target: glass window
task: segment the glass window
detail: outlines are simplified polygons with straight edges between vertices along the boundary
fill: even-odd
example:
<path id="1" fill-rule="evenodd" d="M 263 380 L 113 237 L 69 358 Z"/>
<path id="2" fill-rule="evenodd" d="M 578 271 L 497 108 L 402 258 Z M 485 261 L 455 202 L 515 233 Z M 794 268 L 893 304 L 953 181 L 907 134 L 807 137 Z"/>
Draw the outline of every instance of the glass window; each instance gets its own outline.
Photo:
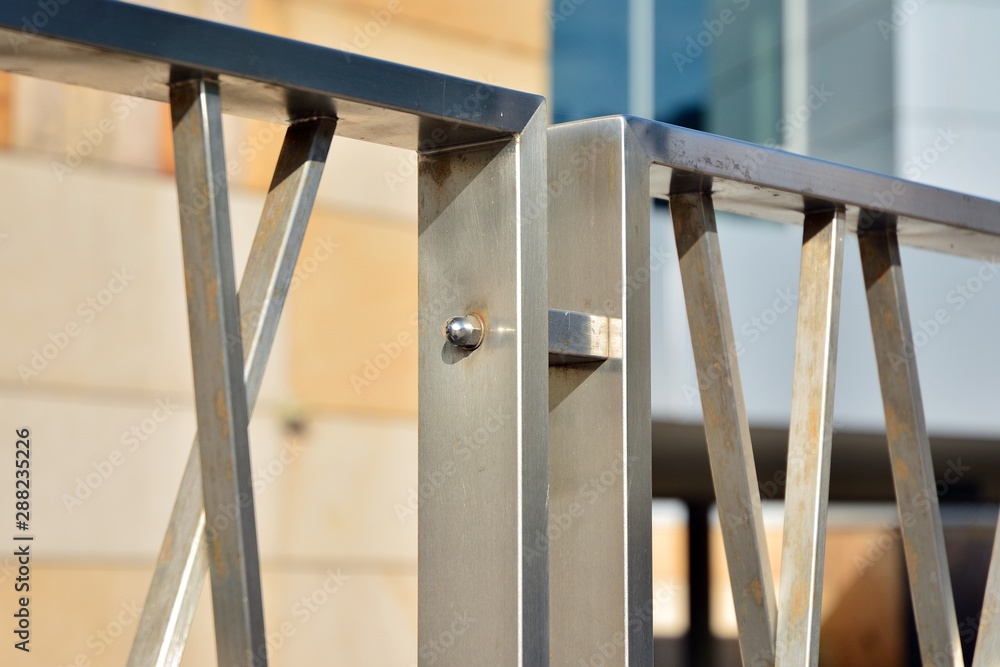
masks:
<path id="1" fill-rule="evenodd" d="M 653 101 L 655 120 L 752 141 L 782 141 L 775 131 L 781 112 L 781 0 L 669 0 L 655 2 L 652 62 L 629 63 L 629 0 L 553 0 L 550 11 L 553 42 L 552 61 L 552 93 L 553 119 L 556 123 L 603 115 L 629 113 L 629 68 L 645 68 L 654 86 Z"/>

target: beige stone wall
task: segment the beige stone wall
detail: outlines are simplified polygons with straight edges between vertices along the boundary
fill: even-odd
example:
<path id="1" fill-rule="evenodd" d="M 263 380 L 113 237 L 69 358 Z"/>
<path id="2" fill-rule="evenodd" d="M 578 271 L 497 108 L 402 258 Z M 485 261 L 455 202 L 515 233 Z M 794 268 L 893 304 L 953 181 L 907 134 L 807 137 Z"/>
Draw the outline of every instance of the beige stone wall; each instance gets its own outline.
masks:
<path id="1" fill-rule="evenodd" d="M 34 452 L 33 651 L 25 662 L 4 642 L 0 649 L 0 664 L 61 665 L 122 665 L 127 654 L 195 427 L 169 117 L 165 105 L 14 76 L 0 75 L 0 178 L 5 196 L 0 214 L 0 300 L 5 336 L 0 351 L 0 422 L 8 434 L 24 424 L 32 428 Z M 416 189 L 412 153 L 336 138 L 251 429 L 267 624 L 273 665 L 345 664 L 405 667 L 416 661 L 416 516 L 408 510 L 416 480 Z M 548 72 L 547 2 L 531 0 L 486 4 L 441 0 L 186 0 L 145 4 L 518 89 L 546 93 Z M 235 254 L 244 263 L 284 130 L 279 127 L 227 117 L 225 144 L 240 168 L 230 174 Z M 214 665 L 213 623 L 206 589 L 183 664 Z M 0 616 L 10 619 L 12 559 L 0 556 Z M 302 421 L 301 435 L 287 426 Z"/>

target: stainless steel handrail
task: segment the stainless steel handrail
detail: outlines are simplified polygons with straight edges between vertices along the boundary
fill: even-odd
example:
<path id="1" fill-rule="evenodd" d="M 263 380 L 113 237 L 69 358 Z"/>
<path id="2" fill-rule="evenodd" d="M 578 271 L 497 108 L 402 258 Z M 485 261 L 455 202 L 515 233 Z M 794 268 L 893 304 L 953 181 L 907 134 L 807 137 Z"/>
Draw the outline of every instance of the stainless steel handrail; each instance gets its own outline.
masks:
<path id="1" fill-rule="evenodd" d="M 1000 203 L 793 154 L 634 117 L 620 116 L 566 123 L 549 129 L 550 225 L 574 219 L 583 232 L 587 223 L 644 236 L 648 233 L 650 196 L 669 201 L 700 389 L 708 450 L 732 586 L 744 665 L 817 665 L 843 243 L 846 232 L 858 235 L 886 419 L 887 432 L 921 655 L 924 664 L 963 664 L 902 274 L 899 243 L 946 253 L 992 259 L 1000 246 Z M 803 233 L 780 587 L 776 591 L 772 580 L 755 469 L 715 219 L 715 209 L 804 226 Z M 624 639 L 613 664 L 627 664 L 625 655 L 647 657 L 648 635 L 628 632 L 647 621 L 648 587 L 638 597 L 629 584 L 648 579 L 645 562 L 623 561 L 616 545 L 646 542 L 646 525 L 632 519 L 648 502 L 643 493 L 625 493 L 614 513 L 587 515 L 574 523 L 575 538 L 550 544 L 553 654 L 585 661 L 599 643 L 590 627 L 559 633 L 555 620 L 581 608 L 594 615 L 604 606 L 619 611 L 601 619 Z M 995 547 L 975 660 L 977 665 L 992 664 L 1000 653 L 994 601 L 1000 590 L 1000 549 Z M 597 602 L 578 584 L 576 572 L 603 570 L 616 578 Z M 549 484 L 554 488 L 580 483 L 580 464 L 551 459 Z M 644 456 L 623 473 L 644 486 Z M 570 551 L 583 537 L 591 544 L 611 544 L 580 555 Z M 583 154 L 581 176 L 559 180 Z M 628 391 L 646 391 L 641 376 Z M 623 451 L 638 452 L 635 443 L 625 442 Z M 555 497 L 553 512 L 565 511 Z"/>
<path id="2" fill-rule="evenodd" d="M 438 482 L 435 473 L 443 464 L 451 471 L 445 490 L 420 500 L 419 634 L 424 645 L 450 630 L 454 610 L 488 621 L 467 628 L 462 646 L 448 650 L 450 664 L 475 664 L 486 646 L 505 664 L 541 664 L 547 660 L 547 558 L 524 558 L 516 547 L 545 529 L 546 468 L 545 155 L 545 104 L 541 97 L 125 3 L 102 0 L 52 1 L 10 0 L 0 4 L 0 70 L 150 99 L 171 104 L 199 429 L 167 531 L 130 658 L 130 665 L 177 665 L 180 659 L 206 571 L 211 574 L 219 665 L 266 665 L 267 654 L 246 431 L 333 134 L 419 151 L 420 222 L 420 488 Z M 220 123 L 223 112 L 289 125 L 237 301 L 230 239 L 226 163 Z M 447 319 L 488 303 L 490 325 L 514 333 L 489 332 L 471 364 L 442 363 L 441 326 Z M 458 462 L 448 445 L 488 427 L 489 452 L 479 442 Z M 462 419 L 452 415 L 454 395 L 462 396 Z M 459 498 L 453 489 L 471 489 Z"/>
<path id="3" fill-rule="evenodd" d="M 637 118 L 617 115 L 547 128 L 543 98 L 341 52 L 108 0 L 77 0 L 41 5 L 30 0 L 9 0 L 0 6 L 0 70 L 147 98 L 171 104 L 199 428 L 129 660 L 132 665 L 178 665 L 205 573 L 211 574 L 219 664 L 267 664 L 247 427 L 334 131 L 343 136 L 416 150 L 419 155 L 419 636 L 422 665 L 651 665 L 649 198 L 666 199 L 670 205 L 701 392 L 706 432 L 745 665 L 817 665 L 844 235 L 858 234 L 923 663 L 962 665 L 898 244 L 991 259 L 1000 249 L 1000 203 Z M 804 226 L 781 582 L 772 580 L 715 218 L 717 209 Z M 289 125 L 237 300 L 233 266 L 221 117 L 224 112 Z M 1000 636 L 993 601 L 1000 598 L 1000 548 L 994 549 L 975 665 L 1000 660 Z M 479 619 L 445 647 L 456 614 Z"/>

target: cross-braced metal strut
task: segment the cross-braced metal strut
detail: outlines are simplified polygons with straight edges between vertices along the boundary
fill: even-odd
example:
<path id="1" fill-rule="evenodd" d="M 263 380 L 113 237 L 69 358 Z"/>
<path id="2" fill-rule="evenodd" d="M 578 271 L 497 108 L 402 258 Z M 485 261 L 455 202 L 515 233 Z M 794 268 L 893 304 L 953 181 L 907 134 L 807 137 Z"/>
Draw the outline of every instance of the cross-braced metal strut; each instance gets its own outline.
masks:
<path id="1" fill-rule="evenodd" d="M 238 335 L 227 329 L 225 341 L 231 351 L 241 350 L 242 383 L 245 387 L 244 409 L 248 415 L 255 404 L 336 125 L 332 118 L 313 118 L 295 122 L 288 128 L 265 204 L 239 292 L 241 315 L 236 322 Z M 203 477 L 205 437 L 199 413 L 199 429 L 189 457 L 129 659 L 129 667 L 148 666 L 165 667 L 179 664 L 210 560 L 207 545 L 212 544 L 213 554 L 232 546 L 221 539 L 235 521 L 234 512 L 252 526 L 253 508 L 252 490 L 246 485 L 228 505 L 216 505 L 206 521 L 207 487 L 217 488 L 219 479 Z M 173 100 L 179 188 L 182 216 L 197 213 L 206 193 L 225 180 L 221 133 L 217 132 L 218 94 L 211 82 L 181 83 Z M 235 664 L 263 664 L 266 659 L 262 637 L 263 623 L 259 610 L 250 612 L 260 618 L 248 619 L 251 638 L 241 637 L 242 644 L 219 645 L 220 665 L 225 651 L 253 652 L 247 663 L 245 655 Z M 203 179 L 196 183 L 181 181 L 180 162 L 205 145 L 214 153 L 216 171 L 199 174 Z M 192 144 L 189 136 L 177 136 L 186 129 L 175 117 L 184 118 L 184 105 L 194 105 L 201 115 L 196 120 L 208 129 L 202 143 Z M 217 628 L 223 614 L 228 629 L 250 604 L 222 598 L 222 608 L 213 588 Z M 247 546 L 250 533 L 236 549 L 251 547 L 254 554 L 242 557 L 243 576 L 259 580 L 255 543 Z M 225 187 L 213 194 L 218 207 L 225 206 Z M 185 255 L 188 273 L 197 269 Z"/>

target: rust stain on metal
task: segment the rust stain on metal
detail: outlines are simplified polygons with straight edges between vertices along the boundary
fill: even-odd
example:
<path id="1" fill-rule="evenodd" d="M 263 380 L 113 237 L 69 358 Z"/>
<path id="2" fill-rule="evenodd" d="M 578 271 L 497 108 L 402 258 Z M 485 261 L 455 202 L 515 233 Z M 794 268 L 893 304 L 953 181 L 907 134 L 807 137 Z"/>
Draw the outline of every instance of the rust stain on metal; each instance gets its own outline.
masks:
<path id="1" fill-rule="evenodd" d="M 759 578 L 753 578 L 755 579 L 751 582 L 750 591 L 753 596 L 755 603 L 759 606 L 763 606 L 763 590 L 761 582 Z"/>
<path id="2" fill-rule="evenodd" d="M 223 554 L 222 541 L 217 535 L 216 539 L 212 540 L 212 560 L 215 567 L 215 571 L 224 576 L 227 572 L 227 564 Z"/>
<path id="3" fill-rule="evenodd" d="M 218 298 L 218 283 L 214 280 L 209 280 L 205 286 L 206 308 L 205 312 L 207 321 L 211 323 L 217 322 L 219 318 L 219 314 L 217 298 Z"/>
<path id="4" fill-rule="evenodd" d="M 908 467 L 906 463 L 903 459 L 899 458 L 894 463 L 895 474 L 898 480 L 909 480 L 909 472 Z"/>
<path id="5" fill-rule="evenodd" d="M 167 555 L 173 551 L 173 545 L 175 537 L 175 531 L 168 527 L 160 554 L 160 562 L 169 561 L 169 555 Z"/>
<path id="6" fill-rule="evenodd" d="M 446 158 L 435 158 L 428 161 L 426 172 L 434 181 L 439 186 L 443 186 L 444 184 L 451 175 L 452 167 L 451 160 Z"/>
<path id="7" fill-rule="evenodd" d="M 805 581 L 803 581 L 798 585 L 794 586 L 787 613 L 793 618 L 798 619 L 803 619 L 808 610 L 808 599 L 806 595 L 808 587 L 804 585 Z"/>
<path id="8" fill-rule="evenodd" d="M 228 438 L 230 434 L 229 429 L 229 414 L 224 389 L 218 389 L 215 395 L 215 415 L 221 424 L 223 437 Z"/>
<path id="9" fill-rule="evenodd" d="M 816 443 L 821 435 L 821 414 L 819 408 L 814 406 L 809 410 L 808 427 L 808 431 L 811 443 Z"/>

